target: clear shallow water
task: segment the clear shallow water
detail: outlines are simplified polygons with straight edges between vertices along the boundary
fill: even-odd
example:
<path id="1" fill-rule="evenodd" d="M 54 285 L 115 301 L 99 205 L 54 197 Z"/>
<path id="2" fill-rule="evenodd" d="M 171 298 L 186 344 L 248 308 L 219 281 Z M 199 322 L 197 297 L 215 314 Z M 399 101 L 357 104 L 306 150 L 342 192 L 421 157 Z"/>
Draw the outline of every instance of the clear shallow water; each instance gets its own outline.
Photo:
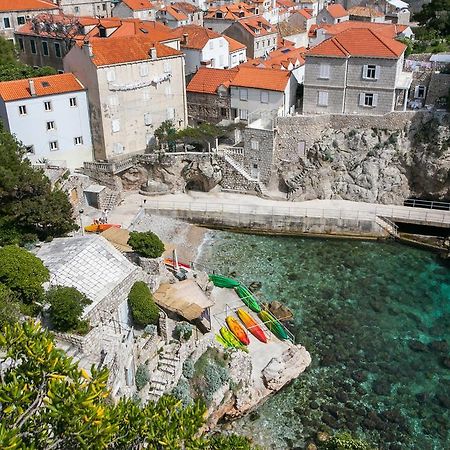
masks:
<path id="1" fill-rule="evenodd" d="M 248 284 L 255 281 L 262 282 L 260 291 L 267 299 L 282 301 L 293 310 L 295 317 L 289 327 L 298 342 L 306 346 L 313 358 L 312 366 L 300 377 L 269 400 L 254 413 L 234 423 L 234 430 L 250 436 L 266 449 L 305 448 L 319 430 L 349 429 L 357 435 L 364 436 L 381 449 L 450 450 L 450 369 L 445 365 L 449 363 L 450 325 L 450 266 L 445 266 L 431 253 L 393 243 L 381 243 L 361 241 L 244 235 L 215 231 L 199 257 L 199 261 L 225 275 L 232 275 Z"/>

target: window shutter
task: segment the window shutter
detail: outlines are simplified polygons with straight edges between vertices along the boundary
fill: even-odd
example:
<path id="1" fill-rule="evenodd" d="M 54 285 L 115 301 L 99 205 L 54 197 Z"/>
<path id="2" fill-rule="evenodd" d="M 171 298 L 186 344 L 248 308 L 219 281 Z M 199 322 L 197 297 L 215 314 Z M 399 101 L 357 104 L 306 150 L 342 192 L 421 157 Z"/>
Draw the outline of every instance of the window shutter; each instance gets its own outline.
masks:
<path id="1" fill-rule="evenodd" d="M 152 121 L 151 122 L 151 117 L 150 113 L 145 113 L 144 116 L 144 121 L 145 125 L 151 125 Z"/>
<path id="2" fill-rule="evenodd" d="M 415 98 L 419 98 L 419 86 L 418 84 L 415 88 L 414 92 L 414 96 Z"/>
<path id="3" fill-rule="evenodd" d="M 368 76 L 368 65 L 364 65 L 363 68 L 363 72 L 362 76 L 363 78 L 367 78 Z"/>
<path id="4" fill-rule="evenodd" d="M 378 94 L 376 93 L 373 94 L 373 99 L 372 106 L 376 107 L 377 106 Z"/>
<path id="5" fill-rule="evenodd" d="M 111 69 L 107 71 L 107 81 L 111 82 L 115 81 L 116 77 L 115 78 L 115 73 L 114 69 Z"/>
<path id="6" fill-rule="evenodd" d="M 114 119 L 113 121 L 112 119 L 112 130 L 113 132 L 117 132 L 120 131 L 120 121 L 118 119 Z"/>
<path id="7" fill-rule="evenodd" d="M 364 93 L 360 93 L 359 96 L 359 104 L 360 106 L 364 106 L 365 102 L 365 95 Z"/>
<path id="8" fill-rule="evenodd" d="M 143 77 L 148 75 L 149 71 L 148 65 L 146 64 L 141 64 L 140 67 L 140 76 Z"/>
<path id="9" fill-rule="evenodd" d="M 375 79 L 379 79 L 380 77 L 380 66 L 377 65 L 375 69 Z"/>

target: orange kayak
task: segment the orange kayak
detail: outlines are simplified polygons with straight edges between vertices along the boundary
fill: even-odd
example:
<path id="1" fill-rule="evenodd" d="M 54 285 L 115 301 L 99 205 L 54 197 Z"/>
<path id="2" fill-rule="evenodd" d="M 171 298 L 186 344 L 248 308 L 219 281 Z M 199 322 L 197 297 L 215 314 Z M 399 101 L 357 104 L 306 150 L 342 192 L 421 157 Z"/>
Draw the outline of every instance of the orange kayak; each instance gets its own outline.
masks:
<path id="1" fill-rule="evenodd" d="M 244 324 L 247 329 L 259 340 L 264 343 L 267 343 L 267 338 L 264 332 L 253 317 L 243 309 L 238 309 L 237 314 L 239 318 Z"/>
<path id="2" fill-rule="evenodd" d="M 226 318 L 226 322 L 228 326 L 231 331 L 242 344 L 247 345 L 250 343 L 249 339 L 246 332 L 245 331 L 239 323 L 234 317 L 229 316 L 227 317 Z"/>
<path id="3" fill-rule="evenodd" d="M 119 228 L 122 226 L 118 224 L 111 224 L 105 223 L 107 224 L 92 224 L 84 227 L 84 230 L 87 232 L 101 232 L 113 227 L 118 228 Z"/>

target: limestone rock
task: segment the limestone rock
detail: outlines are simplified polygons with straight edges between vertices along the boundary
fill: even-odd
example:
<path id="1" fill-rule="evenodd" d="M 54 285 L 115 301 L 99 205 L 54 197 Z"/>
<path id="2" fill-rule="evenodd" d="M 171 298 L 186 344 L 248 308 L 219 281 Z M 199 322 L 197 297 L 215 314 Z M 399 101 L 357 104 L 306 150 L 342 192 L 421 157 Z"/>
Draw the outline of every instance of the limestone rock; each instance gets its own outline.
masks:
<path id="1" fill-rule="evenodd" d="M 273 358 L 262 371 L 262 375 L 264 384 L 268 389 L 274 390 L 278 390 L 288 382 L 295 378 L 309 366 L 311 362 L 311 357 L 308 351 L 302 346 L 292 346 L 282 353 L 281 358 Z"/>

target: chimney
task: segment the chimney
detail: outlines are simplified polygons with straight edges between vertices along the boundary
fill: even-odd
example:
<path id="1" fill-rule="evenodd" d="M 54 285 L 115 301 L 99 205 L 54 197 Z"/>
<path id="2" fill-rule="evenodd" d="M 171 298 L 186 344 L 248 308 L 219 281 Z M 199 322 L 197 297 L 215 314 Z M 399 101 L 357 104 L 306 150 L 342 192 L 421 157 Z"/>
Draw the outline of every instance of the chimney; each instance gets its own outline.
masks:
<path id="1" fill-rule="evenodd" d="M 181 45 L 187 45 L 188 39 L 188 33 L 183 33 L 181 41 Z"/>
<path id="2" fill-rule="evenodd" d="M 30 79 L 28 80 L 29 82 L 29 88 L 31 96 L 36 96 L 36 92 L 34 80 Z"/>
<path id="3" fill-rule="evenodd" d="M 157 54 L 156 49 L 155 47 L 151 47 L 149 50 L 148 54 L 149 54 L 151 60 L 152 58 L 152 60 L 157 58 Z"/>

